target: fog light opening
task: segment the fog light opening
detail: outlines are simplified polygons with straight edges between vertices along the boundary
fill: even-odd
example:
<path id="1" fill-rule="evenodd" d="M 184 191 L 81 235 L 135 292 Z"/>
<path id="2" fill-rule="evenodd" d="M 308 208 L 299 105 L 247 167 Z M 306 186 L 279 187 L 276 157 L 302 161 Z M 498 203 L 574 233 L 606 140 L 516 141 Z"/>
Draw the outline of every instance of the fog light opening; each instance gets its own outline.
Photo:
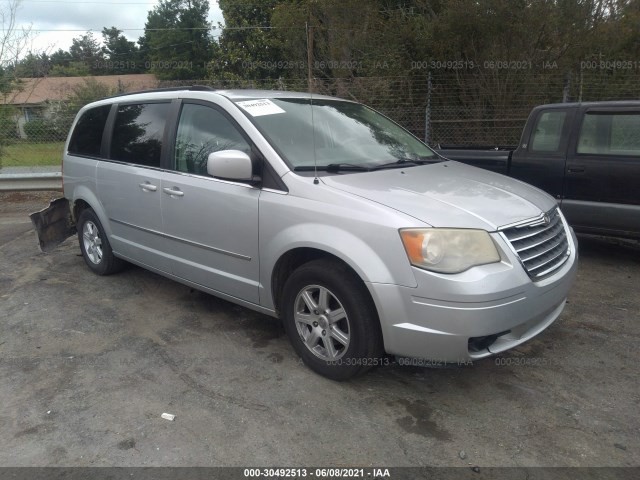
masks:
<path id="1" fill-rule="evenodd" d="M 480 352 L 488 349 L 498 338 L 511 332 L 511 330 L 507 330 L 496 334 L 485 336 L 477 337 L 473 337 L 469 338 L 468 343 L 468 348 L 469 352 L 474 353 Z"/>

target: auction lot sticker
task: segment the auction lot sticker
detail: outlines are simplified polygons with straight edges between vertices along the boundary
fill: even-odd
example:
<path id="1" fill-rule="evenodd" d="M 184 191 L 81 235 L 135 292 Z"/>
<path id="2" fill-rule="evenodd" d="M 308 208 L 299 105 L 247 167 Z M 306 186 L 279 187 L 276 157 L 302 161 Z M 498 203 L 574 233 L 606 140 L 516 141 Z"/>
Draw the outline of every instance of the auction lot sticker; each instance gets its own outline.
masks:
<path id="1" fill-rule="evenodd" d="M 285 113 L 285 111 L 270 100 L 268 99 L 256 99 L 258 100 L 243 101 L 235 103 L 242 108 L 251 115 L 255 117 L 259 116 L 277 114 L 281 113 Z"/>

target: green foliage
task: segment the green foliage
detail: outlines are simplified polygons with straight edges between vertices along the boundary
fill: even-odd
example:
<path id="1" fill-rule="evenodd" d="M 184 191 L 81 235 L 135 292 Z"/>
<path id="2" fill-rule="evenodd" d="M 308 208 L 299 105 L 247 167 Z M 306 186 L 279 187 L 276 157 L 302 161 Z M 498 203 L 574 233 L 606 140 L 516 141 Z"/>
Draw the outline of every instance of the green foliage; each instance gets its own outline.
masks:
<path id="1" fill-rule="evenodd" d="M 281 41 L 274 29 L 271 29 L 271 18 L 278 2 L 277 0 L 253 0 L 249 2 L 239 2 L 235 0 L 220 0 L 219 5 L 223 13 L 225 23 L 223 31 L 219 38 L 219 51 L 209 66 L 209 77 L 217 79 L 274 79 L 284 75 L 291 70 L 299 70 L 302 75 L 305 71 L 304 66 L 298 56 L 295 61 L 290 61 L 281 48 Z M 304 22 L 297 29 L 304 39 Z"/>
<path id="2" fill-rule="evenodd" d="M 309 90 L 355 99 L 371 104 L 421 135 L 425 132 L 425 115 L 428 98 L 431 108 L 449 121 L 448 130 L 466 119 L 475 122 L 478 139 L 488 132 L 507 131 L 505 116 L 517 119 L 526 116 L 533 105 L 566 100 L 591 99 L 596 100 L 638 97 L 639 90 L 634 59 L 640 54 L 638 27 L 640 23 L 640 0 L 253 0 L 249 1 L 219 0 L 225 21 L 225 29 L 219 39 L 219 50 L 208 71 L 209 80 L 219 86 L 241 86 L 252 83 L 269 87 L 275 84 L 297 89 L 308 76 L 312 77 Z M 584 60 L 605 61 L 597 70 L 585 71 Z M 627 60 L 627 71 L 606 64 L 607 60 Z M 460 130 L 456 138 L 465 139 L 469 134 Z"/>
<path id="3" fill-rule="evenodd" d="M 5 95 L 5 96 L 9 94 L 13 91 L 18 90 L 22 87 L 22 83 L 19 78 L 16 78 L 13 72 L 0 66 L 0 94 Z"/>
<path id="4" fill-rule="evenodd" d="M 53 65 L 49 72 L 49 76 L 58 77 L 70 77 L 87 76 L 91 75 L 91 70 L 86 62 L 79 62 L 71 61 L 66 65 Z"/>
<path id="5" fill-rule="evenodd" d="M 0 167 L 4 165 L 3 158 L 6 154 L 6 145 L 18 137 L 17 126 L 14 115 L 16 111 L 12 108 L 7 106 L 2 106 L 0 109 Z"/>
<path id="6" fill-rule="evenodd" d="M 210 59 L 213 47 L 209 33 L 210 26 L 207 20 L 209 5 L 207 0 L 161 0 L 157 6 L 148 13 L 144 36 L 139 40 L 140 47 L 145 56 L 145 64 L 158 78 L 170 80 L 183 79 L 204 79 L 207 64 Z"/>
<path id="7" fill-rule="evenodd" d="M 24 124 L 23 129 L 29 141 L 39 143 L 57 141 L 63 140 L 66 136 L 66 132 L 61 131 L 58 127 L 60 127 L 54 121 L 45 119 L 35 119 Z"/>
<path id="8" fill-rule="evenodd" d="M 20 78 L 37 78 L 47 76 L 51 68 L 51 62 L 49 56 L 45 53 L 32 53 L 30 52 L 16 65 L 16 76 Z"/>
<path id="9" fill-rule="evenodd" d="M 110 96 L 116 93 L 115 91 L 106 85 L 99 82 L 92 78 L 88 78 L 84 80 L 83 84 L 74 88 L 72 93 L 68 98 L 65 104 L 69 108 L 71 108 L 74 114 L 83 106 L 94 101 Z"/>
<path id="10" fill-rule="evenodd" d="M 92 32 L 87 32 L 86 34 L 73 39 L 69 52 L 72 58 L 72 62 L 76 62 L 76 64 L 84 64 L 85 68 L 89 71 L 91 75 L 100 75 L 101 66 L 104 61 L 104 57 L 102 49 L 98 40 L 93 36 Z"/>
<path id="11" fill-rule="evenodd" d="M 288 58 L 306 58 L 308 43 L 304 29 L 305 21 L 312 29 L 312 73 L 315 78 L 324 79 L 403 75 L 409 73 L 411 61 L 426 54 L 432 42 L 433 13 L 416 5 L 423 2 L 391 2 L 348 0 L 327 0 L 323 2 L 302 2 L 291 5 L 283 1 L 275 8 L 271 20 L 281 41 L 282 48 Z"/>
<path id="12" fill-rule="evenodd" d="M 17 125 L 15 118 L 16 112 L 14 108 L 7 106 L 2 106 L 0 109 L 0 146 L 5 144 L 9 141 L 18 138 L 18 134 Z"/>
<path id="13" fill-rule="evenodd" d="M 67 66 L 69 62 L 73 61 L 73 58 L 69 52 L 59 49 L 48 57 L 52 65 L 56 65 Z"/>
<path id="14" fill-rule="evenodd" d="M 139 73 L 144 69 L 144 65 L 141 60 L 139 50 L 135 43 L 127 39 L 120 30 L 115 27 L 108 28 L 104 27 L 102 33 L 104 46 L 102 50 L 105 57 L 103 75 L 112 74 L 130 74 Z"/>
<path id="15" fill-rule="evenodd" d="M 307 75 L 307 69 L 297 67 L 307 63 L 308 43 L 306 25 L 312 30 L 312 73 L 315 78 L 327 79 L 418 74 L 412 66 L 417 61 L 471 61 L 478 65 L 493 61 L 527 60 L 534 69 L 546 65 L 565 71 L 575 70 L 581 60 L 593 54 L 634 58 L 640 48 L 636 28 L 640 20 L 640 2 L 633 0 L 448 0 L 254 0 L 247 2 L 220 0 L 226 28 L 220 37 L 220 52 L 211 64 L 210 79 L 227 75 L 240 78 L 295 78 Z M 278 68 L 283 63 L 296 68 Z"/>
<path id="16" fill-rule="evenodd" d="M 53 126 L 52 127 L 58 136 L 57 138 L 65 138 L 76 114 L 83 106 L 94 101 L 113 95 L 118 92 L 92 78 L 86 78 L 82 85 L 74 87 L 72 93 L 55 114 L 51 120 Z"/>
<path id="17" fill-rule="evenodd" d="M 69 52 L 59 49 L 48 57 L 50 66 L 49 75 L 52 76 L 76 76 L 71 72 L 78 67 L 69 67 L 73 61 L 73 58 Z M 82 64 L 83 71 L 89 72 Z"/>

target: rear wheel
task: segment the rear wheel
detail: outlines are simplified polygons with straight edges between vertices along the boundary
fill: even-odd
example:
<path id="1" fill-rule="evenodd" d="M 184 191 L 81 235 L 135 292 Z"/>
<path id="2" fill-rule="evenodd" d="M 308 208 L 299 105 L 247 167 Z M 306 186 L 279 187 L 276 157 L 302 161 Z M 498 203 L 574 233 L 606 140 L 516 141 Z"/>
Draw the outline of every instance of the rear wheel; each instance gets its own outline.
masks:
<path id="1" fill-rule="evenodd" d="M 77 226 L 78 237 L 82 254 L 87 265 L 93 272 L 99 275 L 108 275 L 116 272 L 122 269 L 124 261 L 114 256 L 106 235 L 102 226 L 94 211 L 89 208 L 82 211 L 78 219 Z"/>
<path id="2" fill-rule="evenodd" d="M 335 380 L 344 380 L 363 373 L 380 362 L 379 355 L 383 352 L 378 317 L 370 297 L 363 283 L 345 266 L 337 262 L 325 260 L 316 260 L 301 266 L 291 275 L 285 284 L 282 299 L 282 310 L 285 329 L 294 348 L 306 365 L 319 374 Z"/>

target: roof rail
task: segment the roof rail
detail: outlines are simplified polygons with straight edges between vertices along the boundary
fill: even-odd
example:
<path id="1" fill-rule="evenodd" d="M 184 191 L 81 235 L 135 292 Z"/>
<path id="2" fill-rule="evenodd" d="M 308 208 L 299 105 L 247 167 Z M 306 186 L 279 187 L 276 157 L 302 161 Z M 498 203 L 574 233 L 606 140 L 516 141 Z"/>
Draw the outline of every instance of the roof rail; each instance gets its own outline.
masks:
<path id="1" fill-rule="evenodd" d="M 121 93 L 107 97 L 105 98 L 115 98 L 132 95 L 144 93 L 166 92 L 179 91 L 212 91 L 216 90 L 213 87 L 200 85 L 190 85 L 192 86 L 174 87 L 169 87 L 152 89 Z"/>

